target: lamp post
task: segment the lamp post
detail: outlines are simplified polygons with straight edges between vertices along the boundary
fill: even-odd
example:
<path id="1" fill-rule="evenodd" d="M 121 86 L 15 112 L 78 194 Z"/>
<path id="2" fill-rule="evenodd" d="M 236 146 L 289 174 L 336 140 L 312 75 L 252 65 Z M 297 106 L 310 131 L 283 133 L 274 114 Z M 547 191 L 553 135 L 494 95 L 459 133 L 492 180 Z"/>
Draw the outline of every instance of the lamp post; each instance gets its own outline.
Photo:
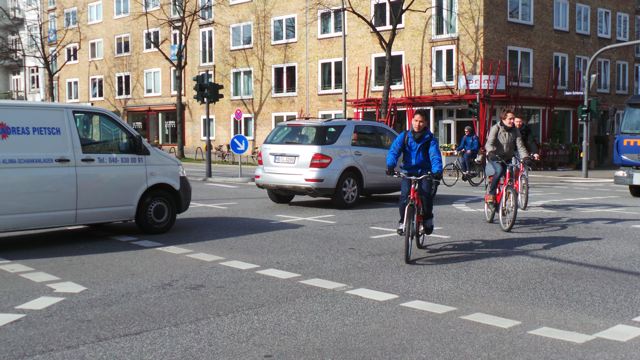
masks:
<path id="1" fill-rule="evenodd" d="M 342 24 L 342 45 L 343 49 L 342 60 L 342 112 L 343 118 L 347 118 L 346 92 L 346 11 L 345 7 L 344 0 L 342 0 L 342 14 L 341 18 Z"/>

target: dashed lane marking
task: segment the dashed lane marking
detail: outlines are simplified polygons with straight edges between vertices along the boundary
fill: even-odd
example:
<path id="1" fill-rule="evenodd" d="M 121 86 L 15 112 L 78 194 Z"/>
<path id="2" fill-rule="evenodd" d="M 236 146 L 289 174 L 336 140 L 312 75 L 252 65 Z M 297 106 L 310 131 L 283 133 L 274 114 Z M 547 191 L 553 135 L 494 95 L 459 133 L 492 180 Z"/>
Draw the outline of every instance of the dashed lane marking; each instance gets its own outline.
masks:
<path id="1" fill-rule="evenodd" d="M 371 239 L 375 239 L 387 237 L 398 236 L 397 231 L 397 229 L 386 228 L 376 227 L 370 227 L 371 229 L 385 231 L 391 232 L 391 233 L 379 235 L 375 235 L 370 237 Z M 429 237 L 448 238 L 451 238 L 448 236 L 432 234 L 427 236 Z M 440 230 L 443 228 L 441 227 L 434 227 L 434 230 Z"/>
<path id="2" fill-rule="evenodd" d="M 191 203 L 190 207 L 194 207 L 192 208 L 199 207 L 207 207 L 219 209 L 228 209 L 228 206 L 225 205 L 234 205 L 239 204 L 234 202 L 230 203 L 207 204 L 206 204 L 191 202 Z"/>
<path id="3" fill-rule="evenodd" d="M 238 188 L 238 186 L 222 184 L 212 183 L 208 183 L 205 185 L 209 186 L 213 186 L 227 188 Z"/>
<path id="4" fill-rule="evenodd" d="M 268 276 L 275 277 L 281 279 L 287 279 L 300 276 L 300 274 L 293 273 L 276 269 L 270 268 L 272 269 L 268 269 L 257 271 L 255 272 L 257 273 Z"/>
<path id="5" fill-rule="evenodd" d="M 448 306 L 419 300 L 414 300 L 416 301 L 412 301 L 405 303 L 399 305 L 402 306 L 415 309 L 429 312 L 438 314 L 442 314 L 448 312 L 456 310 L 456 308 Z"/>
<path id="6" fill-rule="evenodd" d="M 282 215 L 277 215 L 275 216 L 281 217 L 288 218 L 287 220 L 277 221 L 271 223 L 281 223 L 299 221 L 310 221 L 326 223 L 334 224 L 336 223 L 335 221 L 321 220 L 319 219 L 322 218 L 332 217 L 335 215 L 325 215 L 310 217 L 301 217 Z"/>
<path id="7" fill-rule="evenodd" d="M 230 267 L 239 269 L 244 270 L 260 267 L 259 265 L 258 265 L 234 260 L 220 263 L 222 265 Z"/>
<path id="8" fill-rule="evenodd" d="M 316 278 L 312 279 L 300 281 L 299 280 L 300 283 L 325 289 L 334 290 L 343 288 L 347 287 L 347 285 L 340 283 L 322 279 Z"/>
<path id="9" fill-rule="evenodd" d="M 576 201 L 591 200 L 610 199 L 615 198 L 619 198 L 619 196 L 602 196 L 600 197 L 584 197 L 580 198 L 560 199 L 555 199 L 536 201 L 531 204 L 531 205 L 536 206 L 553 202 L 563 202 Z"/>
<path id="10" fill-rule="evenodd" d="M 359 296 L 361 297 L 378 301 L 386 301 L 400 297 L 397 295 L 363 288 L 353 290 L 345 292 L 348 294 Z"/>
<path id="11" fill-rule="evenodd" d="M 620 324 L 608 329 L 593 335 L 597 337 L 615 341 L 625 342 L 632 339 L 640 335 L 640 328 L 631 326 L 625 325 Z"/>
<path id="12" fill-rule="evenodd" d="M 4 265 L 0 265 L 0 269 L 4 270 L 11 273 L 17 273 L 21 272 L 34 271 L 34 269 L 30 267 L 21 264 L 15 263 L 12 263 Z"/>
<path id="13" fill-rule="evenodd" d="M 144 247 L 150 248 L 163 246 L 163 244 L 157 242 L 145 240 L 141 240 L 141 241 L 132 242 L 132 244 L 138 245 Z"/>
<path id="14" fill-rule="evenodd" d="M 5 325 L 22 318 L 23 317 L 27 315 L 22 314 L 14 314 L 0 313 L 0 326 L 1 326 Z"/>
<path id="15" fill-rule="evenodd" d="M 192 254 L 186 255 L 186 256 L 191 258 L 208 262 L 220 260 L 222 260 L 225 258 L 218 256 L 214 255 L 205 253 L 194 253 L 196 254 Z"/>
<path id="16" fill-rule="evenodd" d="M 109 238 L 119 241 L 126 242 L 136 240 L 138 239 L 136 237 L 120 235 L 121 236 L 112 236 Z"/>
<path id="17" fill-rule="evenodd" d="M 42 310 L 65 299 L 60 297 L 54 297 L 44 296 L 31 301 L 15 307 L 16 309 L 35 310 Z"/>
<path id="18" fill-rule="evenodd" d="M 54 290 L 54 292 L 59 293 L 79 293 L 87 289 L 87 288 L 83 286 L 73 282 L 67 281 L 68 282 L 64 282 L 49 284 L 46 285 Z"/>
<path id="19" fill-rule="evenodd" d="M 24 273 L 19 275 L 27 279 L 38 283 L 43 282 L 51 281 L 60 280 L 60 278 L 56 276 L 43 272 L 34 272 L 30 273 Z"/>
<path id="20" fill-rule="evenodd" d="M 522 323 L 519 321 L 509 319 L 491 315 L 482 313 L 475 313 L 470 315 L 459 317 L 463 319 L 476 322 L 484 324 L 498 327 L 506 329 L 518 325 Z"/>
<path id="21" fill-rule="evenodd" d="M 546 327 L 543 327 L 529 332 L 527 333 L 531 334 L 550 338 L 581 344 L 594 339 L 596 337 L 589 335 L 583 334 L 575 332 Z"/>
<path id="22" fill-rule="evenodd" d="M 157 250 L 169 253 L 176 254 L 181 255 L 179 254 L 184 254 L 192 252 L 192 250 L 175 246 L 168 246 L 164 247 L 160 247 L 155 249 Z"/>

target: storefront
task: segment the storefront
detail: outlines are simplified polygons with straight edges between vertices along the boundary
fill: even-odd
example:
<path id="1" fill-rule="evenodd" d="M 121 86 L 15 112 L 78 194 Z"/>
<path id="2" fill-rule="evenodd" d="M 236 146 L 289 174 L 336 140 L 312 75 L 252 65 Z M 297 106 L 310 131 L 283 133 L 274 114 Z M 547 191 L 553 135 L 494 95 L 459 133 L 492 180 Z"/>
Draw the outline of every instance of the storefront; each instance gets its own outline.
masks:
<path id="1" fill-rule="evenodd" d="M 163 105 L 159 106 L 142 106 L 129 107 L 126 109 L 127 113 L 127 122 L 152 144 L 157 145 L 176 145 L 178 141 L 177 117 L 175 105 Z"/>

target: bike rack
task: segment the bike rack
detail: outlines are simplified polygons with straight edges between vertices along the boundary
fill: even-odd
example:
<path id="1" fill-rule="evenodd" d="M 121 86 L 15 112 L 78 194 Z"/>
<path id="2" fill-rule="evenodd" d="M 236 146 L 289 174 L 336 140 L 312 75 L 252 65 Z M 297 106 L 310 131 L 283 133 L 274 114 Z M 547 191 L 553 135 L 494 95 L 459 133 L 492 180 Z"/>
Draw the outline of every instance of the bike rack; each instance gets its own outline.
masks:
<path id="1" fill-rule="evenodd" d="M 202 160 L 205 160 L 204 155 L 203 149 L 201 147 L 197 147 L 195 151 L 194 161 L 195 160 L 199 159 L 198 158 L 198 150 L 200 151 L 202 158 Z"/>

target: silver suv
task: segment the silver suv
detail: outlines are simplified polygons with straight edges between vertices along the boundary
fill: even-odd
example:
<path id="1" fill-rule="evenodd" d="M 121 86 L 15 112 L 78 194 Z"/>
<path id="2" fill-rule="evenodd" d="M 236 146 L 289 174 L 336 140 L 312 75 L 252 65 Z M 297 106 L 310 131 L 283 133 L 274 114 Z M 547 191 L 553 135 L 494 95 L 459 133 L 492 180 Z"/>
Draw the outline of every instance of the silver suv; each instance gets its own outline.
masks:
<path id="1" fill-rule="evenodd" d="M 258 166 L 255 172 L 255 183 L 260 188 L 266 189 L 270 199 L 277 203 L 290 203 L 295 195 L 306 195 L 314 197 L 331 197 L 336 207 L 345 208 L 354 206 L 361 195 L 396 192 L 400 190 L 400 180 L 386 175 L 386 156 L 389 148 L 397 135 L 391 128 L 379 122 L 336 119 L 329 120 L 307 120 L 283 122 L 277 125 L 267 137 L 258 156 Z"/>

